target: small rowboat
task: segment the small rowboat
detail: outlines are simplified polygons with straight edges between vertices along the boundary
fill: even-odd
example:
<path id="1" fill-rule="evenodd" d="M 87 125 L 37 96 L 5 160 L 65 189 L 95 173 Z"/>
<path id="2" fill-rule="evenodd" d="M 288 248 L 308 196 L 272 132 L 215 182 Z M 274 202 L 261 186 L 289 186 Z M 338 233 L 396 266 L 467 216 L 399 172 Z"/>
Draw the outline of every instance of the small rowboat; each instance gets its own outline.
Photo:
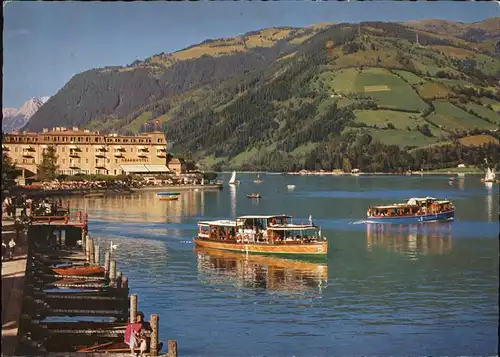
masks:
<path id="1" fill-rule="evenodd" d="M 177 201 L 179 198 L 179 196 L 160 196 L 159 200 L 162 201 Z"/>
<path id="2" fill-rule="evenodd" d="M 247 195 L 248 198 L 251 199 L 257 199 L 261 198 L 261 197 L 259 193 L 255 193 Z"/>
<path id="3" fill-rule="evenodd" d="M 100 266 L 86 266 L 82 267 L 77 267 L 57 268 L 53 268 L 52 271 L 59 275 L 63 275 L 72 276 L 70 275 L 79 276 L 86 276 L 99 275 L 104 274 L 104 268 Z"/>
<path id="4" fill-rule="evenodd" d="M 287 188 L 290 190 L 294 190 L 296 186 L 294 185 L 287 185 Z"/>
<path id="5" fill-rule="evenodd" d="M 180 195 L 180 192 L 159 192 L 158 191 L 157 196 L 162 196 L 160 197 L 167 196 L 176 196 Z"/>

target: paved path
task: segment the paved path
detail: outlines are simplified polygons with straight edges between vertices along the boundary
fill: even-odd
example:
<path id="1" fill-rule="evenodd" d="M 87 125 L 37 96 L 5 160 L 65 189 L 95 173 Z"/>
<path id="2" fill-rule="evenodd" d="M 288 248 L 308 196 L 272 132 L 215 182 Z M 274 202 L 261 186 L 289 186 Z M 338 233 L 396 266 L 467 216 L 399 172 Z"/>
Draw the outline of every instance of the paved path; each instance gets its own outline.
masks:
<path id="1" fill-rule="evenodd" d="M 14 355 L 17 344 L 17 340 L 19 321 L 23 299 L 24 282 L 26 266 L 26 251 L 27 247 L 25 233 L 20 233 L 20 240 L 17 242 L 14 259 L 2 262 L 2 339 L 1 337 L 2 346 L 1 351 L 3 355 Z M 9 224 L 9 220 L 2 216 L 2 239 L 10 238 L 13 228 Z"/>

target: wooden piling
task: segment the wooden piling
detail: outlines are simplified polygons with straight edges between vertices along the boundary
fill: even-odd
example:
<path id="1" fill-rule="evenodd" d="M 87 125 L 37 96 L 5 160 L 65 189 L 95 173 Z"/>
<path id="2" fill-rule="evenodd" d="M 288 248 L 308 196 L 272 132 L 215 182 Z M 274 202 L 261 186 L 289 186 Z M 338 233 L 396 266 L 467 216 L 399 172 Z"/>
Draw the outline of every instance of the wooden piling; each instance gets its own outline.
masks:
<path id="1" fill-rule="evenodd" d="M 97 265 L 99 265 L 100 261 L 100 246 L 97 244 L 95 244 L 94 247 L 94 263 Z"/>
<path id="2" fill-rule="evenodd" d="M 130 323 L 134 323 L 136 322 L 137 312 L 137 296 L 136 294 L 132 294 L 131 296 L 130 294 L 130 315 L 129 320 L 130 318 Z"/>
<path id="3" fill-rule="evenodd" d="M 119 270 L 119 272 L 117 272 L 116 277 L 116 286 L 117 288 L 121 288 L 122 286 L 122 274 Z"/>
<path id="4" fill-rule="evenodd" d="M 150 344 L 150 355 L 153 356 L 158 356 L 158 315 L 153 313 L 150 317 L 150 324 L 152 329 L 151 333 Z M 169 342 L 169 349 L 170 347 L 170 340 Z"/>
<path id="5" fill-rule="evenodd" d="M 174 340 L 169 340 L 168 343 L 168 357 L 177 357 L 178 355 L 177 346 L 177 342 Z"/>
<path id="6" fill-rule="evenodd" d="M 116 262 L 115 260 L 111 260 L 110 263 L 110 269 L 109 274 L 110 286 L 111 286 L 115 287 L 116 271 Z"/>
<path id="7" fill-rule="evenodd" d="M 86 249 L 86 245 L 87 235 L 85 230 L 82 230 L 81 235 L 81 240 L 82 250 L 85 251 Z"/>
<path id="8" fill-rule="evenodd" d="M 91 238 L 87 237 L 86 241 L 85 254 L 87 260 L 90 260 L 89 256 L 90 250 L 90 248 Z"/>
<path id="9" fill-rule="evenodd" d="M 91 264 L 95 264 L 95 248 L 94 241 L 95 240 L 91 239 L 89 253 L 89 263 Z"/>
<path id="10" fill-rule="evenodd" d="M 105 273 L 105 278 L 109 278 L 110 262 L 110 253 L 111 252 L 107 251 L 105 253 L 105 261 L 104 265 Z"/>

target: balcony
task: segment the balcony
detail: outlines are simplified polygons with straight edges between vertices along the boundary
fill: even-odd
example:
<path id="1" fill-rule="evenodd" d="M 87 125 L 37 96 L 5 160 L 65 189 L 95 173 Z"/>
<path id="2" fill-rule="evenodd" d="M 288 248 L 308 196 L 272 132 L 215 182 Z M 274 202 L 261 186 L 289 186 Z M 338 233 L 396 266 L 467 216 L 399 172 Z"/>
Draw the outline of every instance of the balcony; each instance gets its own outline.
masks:
<path id="1" fill-rule="evenodd" d="M 138 151 L 141 152 L 149 152 L 149 148 L 144 146 L 138 146 Z"/>
<path id="2" fill-rule="evenodd" d="M 158 157 L 162 158 L 166 158 L 166 152 L 164 152 L 158 151 L 156 155 Z"/>
<path id="3" fill-rule="evenodd" d="M 106 152 L 96 152 L 95 155 L 96 157 L 101 158 L 107 158 L 106 156 Z"/>
<path id="4" fill-rule="evenodd" d="M 120 151 L 115 151 L 114 156 L 115 157 L 119 158 L 123 158 L 124 156 L 122 152 Z"/>
<path id="5" fill-rule="evenodd" d="M 138 157 L 145 158 L 147 158 L 148 157 L 146 153 L 144 153 L 140 152 L 139 154 L 138 152 Z"/>
<path id="6" fill-rule="evenodd" d="M 80 165 L 79 163 L 70 161 L 69 166 L 72 169 L 79 169 Z"/>
<path id="7" fill-rule="evenodd" d="M 95 166 L 95 168 L 100 169 L 106 169 L 106 163 L 98 162 L 100 163 L 96 163 Z"/>

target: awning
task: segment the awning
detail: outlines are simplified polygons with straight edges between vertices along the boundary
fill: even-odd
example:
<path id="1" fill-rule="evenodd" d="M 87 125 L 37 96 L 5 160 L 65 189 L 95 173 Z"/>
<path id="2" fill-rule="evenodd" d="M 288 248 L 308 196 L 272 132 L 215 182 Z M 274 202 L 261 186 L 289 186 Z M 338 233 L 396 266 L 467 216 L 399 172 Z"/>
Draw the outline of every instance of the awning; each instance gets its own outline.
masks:
<path id="1" fill-rule="evenodd" d="M 121 150 L 123 148 L 120 146 L 115 146 L 115 149 Z"/>
<path id="2" fill-rule="evenodd" d="M 105 149 L 105 147 L 101 145 L 99 146 L 94 147 L 99 150 L 101 150 Z"/>
<path id="3" fill-rule="evenodd" d="M 78 147 L 74 145 L 72 145 L 68 148 L 73 149 L 78 149 Z"/>
<path id="4" fill-rule="evenodd" d="M 121 168 L 124 172 L 129 173 L 142 173 L 149 172 L 145 165 L 120 165 Z"/>
<path id="5" fill-rule="evenodd" d="M 159 150 L 165 150 L 166 152 L 166 147 L 164 146 L 157 146 L 155 147 Z"/>
<path id="6" fill-rule="evenodd" d="M 170 172 L 170 169 L 165 165 L 144 165 L 149 171 L 150 172 L 158 172 L 163 173 Z"/>
<path id="7" fill-rule="evenodd" d="M 150 172 L 155 173 L 165 173 L 170 172 L 169 168 L 165 165 L 120 165 L 121 169 L 125 172 L 130 173 L 148 173 Z"/>

